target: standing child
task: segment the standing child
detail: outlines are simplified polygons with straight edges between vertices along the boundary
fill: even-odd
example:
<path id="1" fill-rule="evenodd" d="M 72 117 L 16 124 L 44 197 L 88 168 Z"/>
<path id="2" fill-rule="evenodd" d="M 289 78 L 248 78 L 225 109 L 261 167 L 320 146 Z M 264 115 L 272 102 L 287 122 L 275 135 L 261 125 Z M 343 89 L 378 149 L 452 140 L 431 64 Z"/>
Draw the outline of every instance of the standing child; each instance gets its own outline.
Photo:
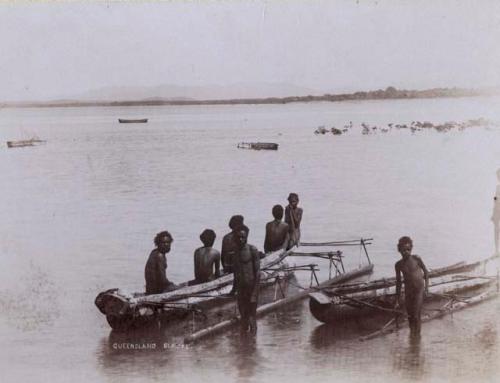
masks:
<path id="1" fill-rule="evenodd" d="M 289 227 L 289 237 L 288 250 L 294 246 L 299 246 L 301 233 L 300 226 L 302 218 L 303 212 L 302 208 L 298 207 L 299 199 L 298 194 L 294 193 L 290 193 L 288 197 L 289 205 L 285 209 L 285 222 Z"/>
<path id="2" fill-rule="evenodd" d="M 413 242 L 410 237 L 404 236 L 399 239 L 398 246 L 398 250 L 402 257 L 395 265 L 396 277 L 396 294 L 397 300 L 396 307 L 400 307 L 401 285 L 401 273 L 404 279 L 405 301 L 409 324 L 411 332 L 414 336 L 420 334 L 421 320 L 421 313 L 424 297 L 424 293 L 428 293 L 428 272 L 423 262 L 419 256 L 410 254 L 412 253 Z"/>

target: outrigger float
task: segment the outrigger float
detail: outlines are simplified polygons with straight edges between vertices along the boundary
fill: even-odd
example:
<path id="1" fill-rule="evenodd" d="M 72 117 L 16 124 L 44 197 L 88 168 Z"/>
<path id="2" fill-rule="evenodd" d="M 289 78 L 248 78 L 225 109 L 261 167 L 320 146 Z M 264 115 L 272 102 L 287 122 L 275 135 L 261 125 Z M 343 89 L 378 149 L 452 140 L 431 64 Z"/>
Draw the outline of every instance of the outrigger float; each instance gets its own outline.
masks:
<path id="1" fill-rule="evenodd" d="M 385 278 L 368 282 L 354 283 L 337 286 L 310 293 L 309 307 L 312 314 L 318 321 L 332 325 L 340 325 L 363 318 L 379 318 L 386 315 L 390 320 L 382 328 L 359 339 L 364 340 L 395 331 L 399 328 L 399 323 L 406 321 L 406 312 L 404 306 L 404 285 L 401 294 L 403 305 L 399 310 L 394 309 L 396 301 L 395 286 L 395 278 Z M 491 298 L 498 295 L 499 282 L 498 271 L 491 271 L 487 275 L 487 267 L 494 258 L 489 258 L 482 261 L 468 264 L 463 262 L 429 271 L 429 292 L 424 301 L 422 322 L 426 322 Z"/>

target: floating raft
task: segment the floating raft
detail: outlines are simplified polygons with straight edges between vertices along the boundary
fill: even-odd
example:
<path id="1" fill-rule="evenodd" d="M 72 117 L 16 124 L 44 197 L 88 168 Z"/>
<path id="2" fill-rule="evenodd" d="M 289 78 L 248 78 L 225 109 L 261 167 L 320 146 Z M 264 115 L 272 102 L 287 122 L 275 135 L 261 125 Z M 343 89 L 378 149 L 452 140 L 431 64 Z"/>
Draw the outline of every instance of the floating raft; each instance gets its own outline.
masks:
<path id="1" fill-rule="evenodd" d="M 119 123 L 147 123 L 148 121 L 148 119 L 147 118 L 141 119 L 124 119 L 120 118 L 118 119 Z"/>
<path id="2" fill-rule="evenodd" d="M 264 150 L 278 150 L 278 146 L 280 146 L 276 143 L 272 143 L 262 142 L 252 143 L 242 142 L 237 145 L 237 147 L 243 149 Z"/>

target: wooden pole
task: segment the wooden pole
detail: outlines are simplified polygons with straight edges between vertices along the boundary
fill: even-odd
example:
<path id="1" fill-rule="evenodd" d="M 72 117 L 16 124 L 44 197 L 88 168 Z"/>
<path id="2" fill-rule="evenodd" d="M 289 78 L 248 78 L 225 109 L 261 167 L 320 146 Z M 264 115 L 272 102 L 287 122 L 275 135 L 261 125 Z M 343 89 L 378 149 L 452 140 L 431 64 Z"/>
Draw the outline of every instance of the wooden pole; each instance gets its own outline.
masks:
<path id="1" fill-rule="evenodd" d="M 368 265 L 356 269 L 323 282 L 316 287 L 305 289 L 294 295 L 260 306 L 257 310 L 257 317 L 260 317 L 279 308 L 301 300 L 307 297 L 309 293 L 327 286 L 344 282 L 368 273 L 372 272 L 373 268 L 373 265 Z M 184 343 L 189 344 L 208 336 L 224 330 L 231 327 L 239 322 L 239 316 L 235 317 L 194 333 L 184 338 Z"/>

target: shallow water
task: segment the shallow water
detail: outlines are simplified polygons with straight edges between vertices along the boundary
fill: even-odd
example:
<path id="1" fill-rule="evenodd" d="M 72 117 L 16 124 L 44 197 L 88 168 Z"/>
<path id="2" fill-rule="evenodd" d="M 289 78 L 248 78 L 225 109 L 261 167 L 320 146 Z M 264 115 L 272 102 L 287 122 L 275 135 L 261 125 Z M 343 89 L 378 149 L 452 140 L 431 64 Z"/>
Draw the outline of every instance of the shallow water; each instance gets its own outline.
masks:
<path id="1" fill-rule="evenodd" d="M 224 381 L 290 381 L 307 380 L 366 381 L 416 380 L 435 381 L 463 380 L 494 381 L 500 376 L 498 330 L 499 302 L 495 300 L 424 326 L 420 344 L 411 344 L 406 331 L 361 344 L 344 331 L 340 337 L 311 317 L 306 303 L 262 318 L 255 343 L 243 344 L 234 330 L 186 349 L 173 342 L 153 350 L 114 350 L 115 336 L 92 302 L 99 291 L 116 286 L 137 292 L 143 288 L 143 269 L 155 233 L 166 228 L 175 236 L 167 273 L 176 283 L 192 278 L 192 251 L 199 246 L 198 234 L 208 226 L 217 232 L 217 248 L 231 215 L 241 213 L 251 230 L 249 242 L 262 247 L 265 223 L 271 219 L 270 210 L 275 203 L 285 204 L 289 191 L 298 192 L 304 212 L 302 240 L 317 241 L 373 237 L 374 243 L 369 250 L 376 267 L 375 276 L 392 275 L 394 262 L 399 258 L 394 246 L 401 235 L 411 235 L 415 242 L 414 250 L 431 267 L 483 258 L 493 254 L 491 211 L 496 182 L 495 172 L 500 166 L 500 129 L 493 126 L 446 132 L 396 130 L 364 136 L 358 128 L 342 136 L 312 134 L 318 125 L 371 124 L 459 121 L 482 117 L 500 123 L 499 100 L 494 98 L 415 100 L 271 105 L 114 108 L 0 109 L 0 141 L 20 139 L 36 135 L 48 141 L 44 146 L 14 149 L 0 148 L 1 191 L 0 254 L 0 366 L 6 381 L 68 381 L 132 381 L 153 380 L 190 381 L 217 379 Z M 240 141 L 267 141 L 281 144 L 277 152 L 241 150 L 235 147 Z M 345 252 L 348 267 L 363 261 L 363 253 L 357 248 Z M 117 117 L 149 117 L 148 124 L 118 124 Z M 148 334 L 150 340 L 162 345 L 163 335 Z M 305 284 L 309 275 L 297 276 Z"/>

